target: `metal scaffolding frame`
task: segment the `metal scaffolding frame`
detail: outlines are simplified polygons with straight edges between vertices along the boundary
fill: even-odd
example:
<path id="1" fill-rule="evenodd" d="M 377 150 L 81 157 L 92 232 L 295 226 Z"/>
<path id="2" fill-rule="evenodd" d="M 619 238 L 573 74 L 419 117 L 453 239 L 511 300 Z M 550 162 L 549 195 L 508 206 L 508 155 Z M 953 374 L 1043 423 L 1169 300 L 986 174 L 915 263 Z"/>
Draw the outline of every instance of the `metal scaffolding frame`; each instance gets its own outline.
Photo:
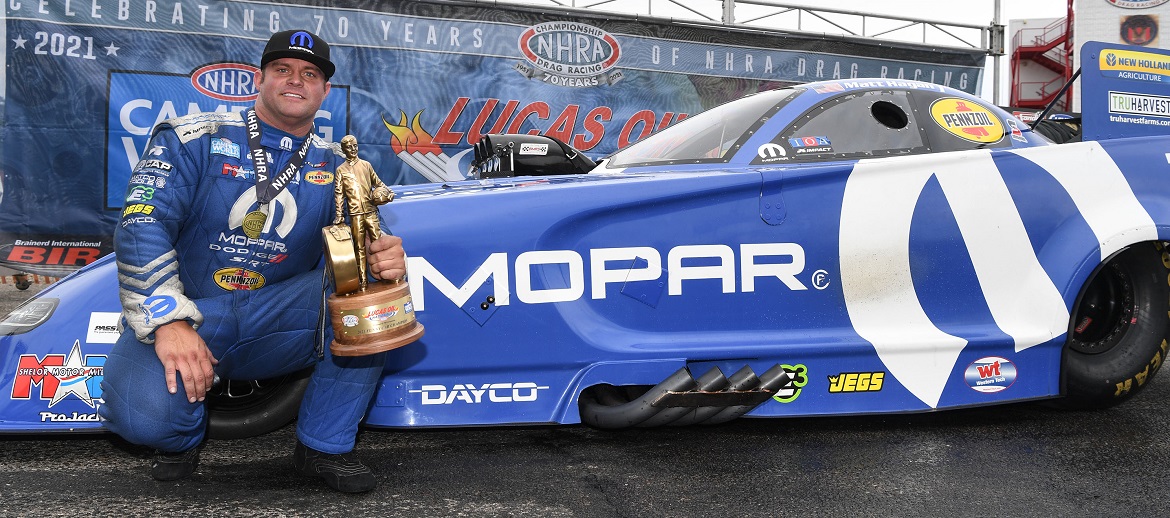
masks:
<path id="1" fill-rule="evenodd" d="M 473 3 L 506 4 L 551 8 L 572 11 L 598 11 L 678 22 L 731 26 L 742 28 L 818 34 L 913 43 L 944 47 L 979 50 L 994 58 L 993 84 L 999 85 L 999 59 L 1004 53 L 1004 27 L 999 22 L 1000 0 L 995 0 L 992 21 L 985 25 L 962 23 L 788 4 L 766 0 L 465 0 Z M 994 87 L 994 102 L 998 102 L 999 88 Z"/>
<path id="2" fill-rule="evenodd" d="M 881 39 L 968 49 L 978 49 L 993 54 L 995 39 L 994 24 L 982 25 L 905 17 L 838 9 L 794 5 L 766 0 L 489 0 L 481 3 L 506 4 L 608 12 L 684 21 L 728 25 L 741 27 L 840 35 L 851 37 Z"/>

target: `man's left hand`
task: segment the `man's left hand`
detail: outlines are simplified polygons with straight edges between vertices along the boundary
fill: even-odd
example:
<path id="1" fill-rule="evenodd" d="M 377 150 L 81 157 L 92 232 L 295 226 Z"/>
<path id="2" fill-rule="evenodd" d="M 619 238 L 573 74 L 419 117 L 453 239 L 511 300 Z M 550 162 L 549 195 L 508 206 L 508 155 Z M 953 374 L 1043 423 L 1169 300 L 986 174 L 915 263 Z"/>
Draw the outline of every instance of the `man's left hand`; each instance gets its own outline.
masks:
<path id="1" fill-rule="evenodd" d="M 367 251 L 367 259 L 370 266 L 369 270 L 375 278 L 382 280 L 395 280 L 404 278 L 406 274 L 405 254 L 400 237 L 384 234 L 378 239 L 368 244 Z"/>

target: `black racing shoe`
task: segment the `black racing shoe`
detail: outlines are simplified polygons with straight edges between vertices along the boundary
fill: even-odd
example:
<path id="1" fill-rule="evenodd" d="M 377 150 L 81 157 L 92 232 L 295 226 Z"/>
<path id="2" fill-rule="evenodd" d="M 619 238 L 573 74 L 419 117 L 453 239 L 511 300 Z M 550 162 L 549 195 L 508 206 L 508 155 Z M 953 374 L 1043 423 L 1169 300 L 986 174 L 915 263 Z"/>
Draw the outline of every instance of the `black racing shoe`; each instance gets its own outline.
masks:
<path id="1" fill-rule="evenodd" d="M 306 476 L 314 476 L 322 478 L 328 486 L 338 491 L 348 493 L 358 493 L 367 492 L 376 488 L 377 482 L 370 468 L 365 465 L 351 453 L 339 454 L 328 454 L 308 447 L 298 440 L 293 457 L 294 466 L 297 471 Z"/>
<path id="2" fill-rule="evenodd" d="M 197 446 L 184 452 L 169 453 L 156 450 L 152 460 L 151 469 L 151 476 L 158 481 L 171 481 L 178 480 L 188 477 L 194 473 L 198 465 L 199 459 L 199 452 Z"/>

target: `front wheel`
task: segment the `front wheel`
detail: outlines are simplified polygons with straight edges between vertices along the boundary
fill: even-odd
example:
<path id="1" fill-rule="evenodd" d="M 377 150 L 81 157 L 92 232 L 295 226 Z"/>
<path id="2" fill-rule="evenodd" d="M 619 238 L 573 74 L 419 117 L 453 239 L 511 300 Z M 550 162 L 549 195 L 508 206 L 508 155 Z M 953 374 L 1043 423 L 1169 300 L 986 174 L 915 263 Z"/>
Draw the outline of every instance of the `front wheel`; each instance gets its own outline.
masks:
<path id="1" fill-rule="evenodd" d="M 314 367 L 310 367 L 281 377 L 263 380 L 222 380 L 218 386 L 208 393 L 207 403 L 208 419 L 208 437 L 216 439 L 235 439 L 261 435 L 283 427 L 295 418 Z"/>
<path id="2" fill-rule="evenodd" d="M 1167 353 L 1167 337 L 1170 333 L 1170 251 L 1160 242 L 1133 245 L 1117 254 L 1093 273 L 1078 298 L 1064 355 L 1064 380 L 1066 397 L 1061 403 L 1072 408 L 1103 408 L 1117 404 L 1133 396 L 1147 384 L 1160 367 Z"/>

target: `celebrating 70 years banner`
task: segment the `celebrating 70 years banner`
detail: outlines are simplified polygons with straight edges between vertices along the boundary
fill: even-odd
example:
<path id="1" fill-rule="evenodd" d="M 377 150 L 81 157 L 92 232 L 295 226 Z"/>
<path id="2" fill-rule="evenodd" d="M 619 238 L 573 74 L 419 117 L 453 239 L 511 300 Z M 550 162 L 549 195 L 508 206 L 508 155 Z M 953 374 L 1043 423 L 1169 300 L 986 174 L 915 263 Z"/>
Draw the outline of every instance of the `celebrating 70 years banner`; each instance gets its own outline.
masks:
<path id="1" fill-rule="evenodd" d="M 486 133 L 541 133 L 553 135 L 597 159 L 658 129 L 705 109 L 752 92 L 821 79 L 867 77 L 918 79 L 974 92 L 981 80 L 982 53 L 774 34 L 640 20 L 462 2 L 297 1 L 284 3 L 210 0 L 5 0 L 0 168 L 4 172 L 0 205 L 0 264 L 50 276 L 74 269 L 112 251 L 111 238 L 125 199 L 125 187 L 156 123 L 170 117 L 203 111 L 240 111 L 255 100 L 254 66 L 269 35 L 280 30 L 309 29 L 330 42 L 338 73 L 331 79 L 334 86 L 317 117 L 317 133 L 332 141 L 352 133 L 387 184 L 461 180 L 468 168 L 470 146 Z"/>

